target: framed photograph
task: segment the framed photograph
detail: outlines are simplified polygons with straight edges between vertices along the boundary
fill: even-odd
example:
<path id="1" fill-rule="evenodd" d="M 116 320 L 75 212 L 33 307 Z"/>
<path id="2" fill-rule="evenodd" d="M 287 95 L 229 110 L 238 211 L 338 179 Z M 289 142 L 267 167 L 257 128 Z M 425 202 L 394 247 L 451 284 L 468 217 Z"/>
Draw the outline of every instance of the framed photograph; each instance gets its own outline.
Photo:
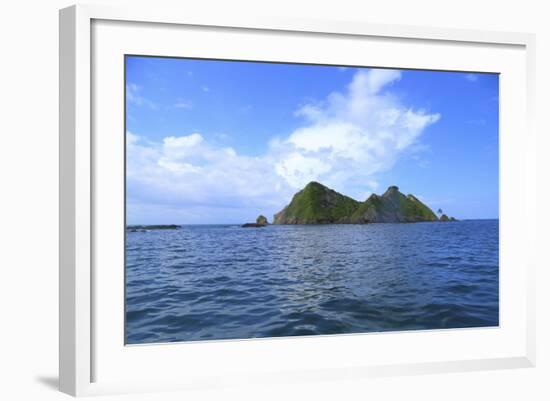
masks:
<path id="1" fill-rule="evenodd" d="M 470 31 L 329 21 L 255 18 L 236 20 L 146 9 L 117 9 L 101 6 L 74 6 L 60 11 L 60 389 L 72 395 L 83 395 L 315 380 L 534 366 L 535 358 L 534 323 L 534 221 L 537 212 L 530 195 L 536 190 L 535 135 L 532 129 L 534 36 L 526 34 Z"/>

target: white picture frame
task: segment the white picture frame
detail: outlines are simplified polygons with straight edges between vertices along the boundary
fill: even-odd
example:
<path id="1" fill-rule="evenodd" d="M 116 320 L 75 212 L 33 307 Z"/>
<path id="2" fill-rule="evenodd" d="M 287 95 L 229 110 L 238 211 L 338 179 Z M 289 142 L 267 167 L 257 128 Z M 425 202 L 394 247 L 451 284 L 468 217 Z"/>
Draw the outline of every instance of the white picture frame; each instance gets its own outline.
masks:
<path id="1" fill-rule="evenodd" d="M 534 280 L 535 259 L 531 250 L 534 245 L 536 208 L 529 205 L 526 193 L 536 193 L 535 136 L 533 125 L 534 97 L 534 34 L 491 32 L 407 26 L 380 25 L 345 21 L 325 21 L 246 17 L 230 19 L 217 15 L 191 15 L 182 10 L 168 10 L 151 7 L 114 8 L 106 6 L 79 5 L 60 10 L 60 357 L 59 370 L 61 391 L 75 396 L 138 391 L 198 388 L 245 384 L 249 381 L 280 382 L 472 370 L 535 366 Z M 435 46 L 443 52 L 447 46 L 458 52 L 478 49 L 477 71 L 501 72 L 497 63 L 506 63 L 510 79 L 504 84 L 502 112 L 507 112 L 503 130 L 509 133 L 501 144 L 501 220 L 501 242 L 514 245 L 501 252 L 501 264 L 512 267 L 503 271 L 501 309 L 512 314 L 504 319 L 507 323 L 496 329 L 422 332 L 372 335 L 322 336 L 318 338 L 210 342 L 206 344 L 133 346 L 128 353 L 113 348 L 105 338 L 111 335 L 102 328 L 114 321 L 119 328 L 124 314 L 115 307 L 113 313 L 103 313 L 102 305 L 108 301 L 118 305 L 122 302 L 118 278 L 96 273 L 97 261 L 113 256 L 100 245 L 107 241 L 117 244 L 123 232 L 113 233 L 101 221 L 107 218 L 95 193 L 109 191 L 121 182 L 116 180 L 106 184 L 101 178 L 102 158 L 117 165 L 119 147 L 95 140 L 94 133 L 105 115 L 93 101 L 93 96 L 102 96 L 102 89 L 93 88 L 93 78 L 107 56 L 126 53 L 127 37 L 139 36 L 142 29 L 150 29 L 150 44 L 142 39 L 138 48 L 155 55 L 155 39 L 174 34 L 187 27 L 206 33 L 214 29 L 217 35 L 264 35 L 266 41 L 282 41 L 277 35 L 296 36 L 305 40 L 370 40 Z M 399 358 L 389 358 L 383 347 L 406 346 L 409 341 L 444 345 L 457 340 L 456 355 L 421 359 L 412 354 Z M 187 355 L 185 378 L 138 370 L 138 362 L 143 360 L 145 366 L 163 363 L 173 367 L 174 353 Z M 365 347 L 370 343 L 383 351 L 368 362 L 360 352 L 339 358 L 336 351 L 350 343 L 355 347 Z M 191 366 L 201 356 L 243 359 L 215 368 L 211 364 L 196 369 Z M 287 370 L 281 350 L 310 356 L 312 361 Z M 440 68 L 463 70 L 469 66 L 454 64 L 451 57 Z M 495 57 L 483 64 L 482 53 L 495 48 Z M 510 227 L 521 228 L 523 238 L 518 242 Z M 99 286 L 108 299 L 97 301 L 94 297 Z M 113 128 L 121 123 L 114 118 L 104 118 Z M 104 374 L 100 370 L 108 364 L 113 366 L 112 371 Z M 314 359 L 321 349 L 325 351 L 323 361 Z M 382 66 L 392 66 L 398 62 L 388 58 Z M 94 82 L 118 82 L 117 76 Z M 429 68 L 431 64 L 417 61 L 418 68 Z M 490 343 L 496 343 L 494 350 L 481 351 Z M 471 351 L 463 358 L 455 356 L 467 349 Z M 513 100 L 510 95 L 512 88 L 520 94 Z M 521 185 L 521 193 L 513 192 L 516 184 Z M 247 363 L 259 363 L 252 369 L 245 367 Z M 168 43 L 159 53 L 170 51 Z M 166 352 L 170 347 L 180 347 L 174 352 Z M 260 356 L 265 363 L 253 358 L 252 354 Z M 211 55 L 220 51 L 212 46 Z"/>

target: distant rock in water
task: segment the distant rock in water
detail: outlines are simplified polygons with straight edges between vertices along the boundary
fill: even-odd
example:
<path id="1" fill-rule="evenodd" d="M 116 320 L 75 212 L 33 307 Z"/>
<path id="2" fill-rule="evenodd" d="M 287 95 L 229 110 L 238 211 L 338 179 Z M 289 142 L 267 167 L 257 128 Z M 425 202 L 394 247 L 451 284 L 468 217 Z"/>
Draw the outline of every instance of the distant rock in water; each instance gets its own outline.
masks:
<path id="1" fill-rule="evenodd" d="M 264 227 L 268 225 L 269 224 L 267 219 L 265 216 L 261 215 L 256 219 L 256 223 L 246 223 L 241 226 L 241 227 L 248 228 L 255 228 Z"/>
<path id="2" fill-rule="evenodd" d="M 442 214 L 439 219 L 440 222 L 455 222 L 458 220 L 453 217 L 449 217 L 445 214 Z"/>
<path id="3" fill-rule="evenodd" d="M 181 228 L 181 226 L 179 225 L 172 224 L 170 225 L 135 225 L 127 226 L 127 230 L 131 232 L 141 232 L 151 230 L 175 230 Z"/>
<path id="4" fill-rule="evenodd" d="M 437 217 L 431 209 L 412 195 L 403 195 L 397 186 L 390 186 L 383 195 L 372 194 L 365 202 L 360 202 L 339 193 L 317 182 L 310 182 L 304 189 L 295 194 L 290 204 L 274 216 L 273 224 L 352 224 L 418 222 L 429 221 L 438 221 Z"/>

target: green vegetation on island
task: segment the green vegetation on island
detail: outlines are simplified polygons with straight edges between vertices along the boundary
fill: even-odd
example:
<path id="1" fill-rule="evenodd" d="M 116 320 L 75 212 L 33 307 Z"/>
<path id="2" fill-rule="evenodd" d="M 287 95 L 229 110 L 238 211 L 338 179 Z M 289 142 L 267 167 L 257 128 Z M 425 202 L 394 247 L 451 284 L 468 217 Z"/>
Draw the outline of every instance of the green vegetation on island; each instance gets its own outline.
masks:
<path id="1" fill-rule="evenodd" d="M 446 216 L 448 220 L 440 220 L 433 211 L 414 196 L 410 194 L 406 195 L 400 192 L 398 186 L 390 186 L 383 195 L 372 194 L 366 201 L 360 202 L 339 193 L 317 182 L 310 182 L 304 189 L 295 194 L 290 203 L 281 211 L 274 215 L 273 224 L 357 224 L 380 223 L 401 223 L 439 221 L 457 221 Z"/>
<path id="2" fill-rule="evenodd" d="M 352 223 L 352 216 L 360 205 L 360 202 L 339 193 L 316 182 L 310 182 L 304 189 L 295 194 L 290 204 L 280 212 L 274 215 L 273 224 L 316 224 L 339 223 Z"/>
<path id="3" fill-rule="evenodd" d="M 373 193 L 364 203 L 363 201 L 353 216 L 354 223 L 386 223 L 409 222 L 438 221 L 437 217 L 430 208 L 425 205 L 414 196 L 410 194 L 406 196 L 399 191 L 398 187 L 394 186 L 390 186 L 384 194 L 380 196 Z"/>

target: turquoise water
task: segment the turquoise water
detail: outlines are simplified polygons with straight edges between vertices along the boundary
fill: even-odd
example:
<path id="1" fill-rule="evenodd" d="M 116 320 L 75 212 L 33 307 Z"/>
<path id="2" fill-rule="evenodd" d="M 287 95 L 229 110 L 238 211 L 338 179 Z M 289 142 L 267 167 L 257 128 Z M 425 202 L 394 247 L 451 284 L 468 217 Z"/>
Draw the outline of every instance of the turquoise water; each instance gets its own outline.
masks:
<path id="1" fill-rule="evenodd" d="M 278 226 L 245 229 L 235 225 L 184 226 L 180 229 L 127 233 L 126 256 L 126 343 L 131 344 L 163 342 L 346 333 L 499 326 L 498 259 L 498 220 L 473 220 L 450 223 Z"/>

